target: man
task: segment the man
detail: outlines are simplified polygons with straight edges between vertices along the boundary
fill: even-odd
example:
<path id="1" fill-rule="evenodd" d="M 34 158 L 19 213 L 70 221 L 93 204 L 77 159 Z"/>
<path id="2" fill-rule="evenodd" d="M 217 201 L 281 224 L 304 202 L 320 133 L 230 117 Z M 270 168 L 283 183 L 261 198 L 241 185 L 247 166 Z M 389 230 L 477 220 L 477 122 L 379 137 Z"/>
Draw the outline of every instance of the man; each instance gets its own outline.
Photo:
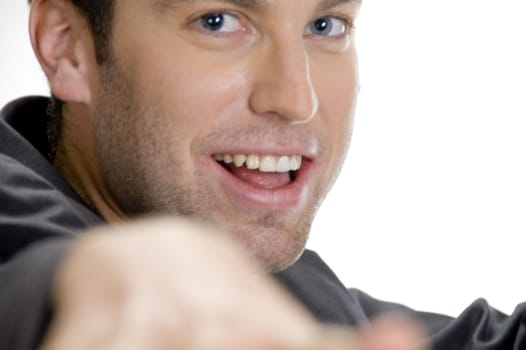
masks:
<path id="1" fill-rule="evenodd" d="M 0 348 L 17 349 L 134 348 L 138 349 L 209 348 L 329 349 L 355 346 L 360 349 L 402 349 L 419 346 L 418 331 L 407 320 L 385 321 L 355 337 L 339 329 L 321 327 L 317 322 L 350 326 L 364 326 L 378 315 L 397 311 L 420 321 L 436 349 L 518 349 L 524 346 L 523 306 L 510 319 L 487 306 L 483 301 L 477 302 L 458 319 L 412 311 L 399 305 L 379 302 L 360 292 L 347 290 L 313 252 L 303 251 L 313 216 L 339 171 L 349 143 L 358 86 L 352 26 L 359 8 L 359 1 L 295 0 L 112 0 L 34 0 L 31 8 L 30 31 L 33 47 L 50 85 L 53 99 L 30 98 L 7 105 L 2 115 L 0 153 L 1 246 L 2 270 L 1 323 L 5 332 Z M 281 290 L 272 279 L 257 272 L 262 270 L 275 274 L 296 300 Z M 137 221 L 139 217 L 164 214 L 165 218 Z"/>

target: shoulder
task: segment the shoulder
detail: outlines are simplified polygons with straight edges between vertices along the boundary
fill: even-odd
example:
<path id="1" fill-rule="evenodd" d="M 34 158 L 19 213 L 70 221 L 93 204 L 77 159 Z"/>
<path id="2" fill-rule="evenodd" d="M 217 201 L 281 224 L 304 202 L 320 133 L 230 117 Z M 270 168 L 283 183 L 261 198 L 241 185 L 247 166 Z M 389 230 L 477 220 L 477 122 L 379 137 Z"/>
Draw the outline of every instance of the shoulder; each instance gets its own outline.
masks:
<path id="1" fill-rule="evenodd" d="M 0 154 L 0 201 L 2 205 L 0 209 L 0 261 L 8 260 L 14 254 L 33 243 L 52 237 L 69 236 L 96 223 L 101 220 L 80 202 L 68 194 L 68 189 L 58 187 L 50 180 L 23 164 L 3 154 Z"/>
<path id="2" fill-rule="evenodd" d="M 306 250 L 297 262 L 289 268 L 276 275 L 277 279 L 301 302 L 306 306 L 319 321 L 327 323 L 346 325 L 358 325 L 367 322 L 367 318 L 360 305 L 356 296 L 349 291 L 338 278 L 335 274 L 315 252 L 310 250 Z"/>
<path id="3" fill-rule="evenodd" d="M 45 129 L 44 117 L 47 99 L 34 97 L 15 101 L 5 107 L 1 112 L 0 127 L 0 262 L 8 260 L 11 256 L 32 244 L 47 238 L 73 235 L 88 227 L 101 223 L 101 219 L 88 208 L 53 167 L 44 155 Z"/>

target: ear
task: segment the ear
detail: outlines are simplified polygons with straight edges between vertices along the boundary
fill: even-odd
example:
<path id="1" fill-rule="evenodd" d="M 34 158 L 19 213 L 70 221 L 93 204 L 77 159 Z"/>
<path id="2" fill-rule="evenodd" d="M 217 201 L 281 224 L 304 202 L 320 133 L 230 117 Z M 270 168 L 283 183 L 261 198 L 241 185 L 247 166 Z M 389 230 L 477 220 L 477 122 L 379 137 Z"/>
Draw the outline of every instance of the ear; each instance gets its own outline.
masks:
<path id="1" fill-rule="evenodd" d="M 29 23 L 29 30 L 33 49 L 48 80 L 52 92 L 56 97 L 65 102 L 90 103 L 91 97 L 92 80 L 96 75 L 98 67 L 96 63 L 92 39 L 85 20 L 77 11 L 69 0 L 34 0 L 31 7 Z"/>

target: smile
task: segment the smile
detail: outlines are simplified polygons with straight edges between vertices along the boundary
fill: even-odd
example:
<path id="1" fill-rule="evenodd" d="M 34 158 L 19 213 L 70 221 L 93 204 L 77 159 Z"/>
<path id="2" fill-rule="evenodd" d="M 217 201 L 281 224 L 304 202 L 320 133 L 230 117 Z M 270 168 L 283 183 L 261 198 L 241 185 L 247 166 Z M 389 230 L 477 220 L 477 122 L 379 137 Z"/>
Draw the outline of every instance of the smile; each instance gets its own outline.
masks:
<path id="1" fill-rule="evenodd" d="M 262 156 L 256 155 L 251 155 L 237 154 L 233 155 L 229 154 L 220 154 L 214 156 L 214 159 L 227 165 L 232 164 L 239 168 L 246 166 L 247 169 L 252 170 L 258 170 L 261 172 L 285 172 L 296 171 L 301 168 L 302 160 L 302 156 L 297 155 L 289 156 L 278 156 L 266 155 Z"/>
<path id="2" fill-rule="evenodd" d="M 217 153 L 210 158 L 214 165 L 214 169 L 219 172 L 219 177 L 229 197 L 234 197 L 235 201 L 240 201 L 252 206 L 277 209 L 283 209 L 295 206 L 299 203 L 307 187 L 307 175 L 312 166 L 312 161 L 304 156 L 296 154 L 288 155 L 259 154 L 227 153 Z"/>

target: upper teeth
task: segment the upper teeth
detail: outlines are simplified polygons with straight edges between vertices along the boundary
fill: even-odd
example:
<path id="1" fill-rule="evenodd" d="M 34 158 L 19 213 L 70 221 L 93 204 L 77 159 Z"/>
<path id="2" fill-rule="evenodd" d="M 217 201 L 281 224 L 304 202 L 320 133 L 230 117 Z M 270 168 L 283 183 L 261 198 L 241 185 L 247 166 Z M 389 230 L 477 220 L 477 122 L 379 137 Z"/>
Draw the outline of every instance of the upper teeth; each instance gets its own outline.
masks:
<path id="1" fill-rule="evenodd" d="M 262 172 L 283 172 L 296 171 L 300 169 L 302 164 L 302 156 L 297 155 L 287 156 L 259 155 L 249 154 L 251 155 L 239 154 L 218 154 L 214 156 L 215 160 L 229 164 L 233 163 L 237 167 L 241 167 L 245 165 L 249 169 L 258 170 Z"/>

